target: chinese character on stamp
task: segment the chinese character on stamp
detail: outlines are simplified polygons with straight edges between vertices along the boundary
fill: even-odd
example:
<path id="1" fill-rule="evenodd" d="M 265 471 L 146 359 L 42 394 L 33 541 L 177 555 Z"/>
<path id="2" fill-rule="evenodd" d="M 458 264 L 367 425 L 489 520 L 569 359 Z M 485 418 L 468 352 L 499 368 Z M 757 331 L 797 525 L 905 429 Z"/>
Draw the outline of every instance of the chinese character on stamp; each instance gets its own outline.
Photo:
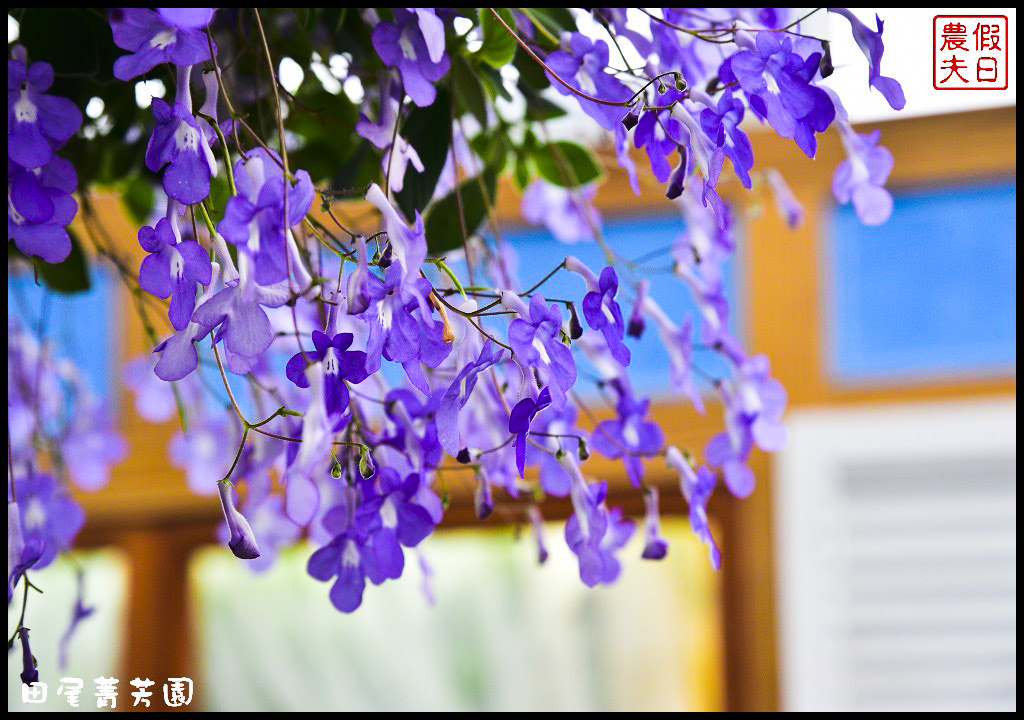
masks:
<path id="1" fill-rule="evenodd" d="M 1004 90 L 1008 88 L 1009 58 L 1008 17 L 1003 15 L 938 15 L 933 17 L 933 87 L 938 90 Z"/>

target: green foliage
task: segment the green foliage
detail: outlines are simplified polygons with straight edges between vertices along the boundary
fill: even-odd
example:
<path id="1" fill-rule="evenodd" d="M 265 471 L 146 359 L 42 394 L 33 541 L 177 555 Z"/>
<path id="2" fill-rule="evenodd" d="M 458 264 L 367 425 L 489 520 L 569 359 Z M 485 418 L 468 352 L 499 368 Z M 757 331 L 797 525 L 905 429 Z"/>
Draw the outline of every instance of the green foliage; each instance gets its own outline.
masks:
<path id="1" fill-rule="evenodd" d="M 68 231 L 72 245 L 70 254 L 62 263 L 53 264 L 37 261 L 38 275 L 41 281 L 51 289 L 62 294 L 72 294 L 84 292 L 90 289 L 91 285 L 88 261 L 74 232 L 69 227 Z"/>
<path id="2" fill-rule="evenodd" d="M 512 62 L 516 52 L 517 44 L 515 40 L 489 9 L 483 8 L 480 13 L 483 41 L 477 56 L 484 62 L 495 68 L 499 69 Z M 509 8 L 496 8 L 495 10 L 508 27 L 515 28 L 515 20 Z"/>
<path id="3" fill-rule="evenodd" d="M 422 212 L 432 198 L 447 157 L 451 138 L 451 102 L 447 89 L 438 88 L 436 101 L 428 107 L 413 109 L 401 130 L 401 134 L 416 150 L 424 166 L 423 172 L 416 172 L 412 167 L 405 175 L 403 191 L 396 194 L 397 203 L 407 218 L 413 218 L 416 211 Z"/>
<path id="4" fill-rule="evenodd" d="M 493 167 L 486 167 L 479 176 L 468 179 L 459 186 L 458 191 L 453 190 L 450 194 L 432 206 L 427 216 L 425 227 L 429 253 L 433 255 L 441 255 L 456 248 L 462 247 L 464 238 L 459 213 L 459 200 L 461 202 L 467 235 L 473 235 L 487 217 L 488 208 L 494 204 L 498 172 Z"/>
<path id="5" fill-rule="evenodd" d="M 597 160 L 590 151 L 578 144 L 566 141 L 559 141 L 541 147 L 532 155 L 539 174 L 550 183 L 569 188 L 577 187 L 599 180 L 603 177 L 603 172 Z"/>

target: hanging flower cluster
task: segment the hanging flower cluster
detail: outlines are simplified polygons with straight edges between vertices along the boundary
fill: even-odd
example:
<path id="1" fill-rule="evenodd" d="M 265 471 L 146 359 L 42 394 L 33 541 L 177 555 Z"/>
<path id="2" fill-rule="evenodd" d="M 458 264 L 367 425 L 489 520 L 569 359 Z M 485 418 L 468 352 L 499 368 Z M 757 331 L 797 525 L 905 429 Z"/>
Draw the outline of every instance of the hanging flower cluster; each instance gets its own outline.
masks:
<path id="1" fill-rule="evenodd" d="M 54 69 L 46 62 L 29 63 L 26 48 L 15 45 L 8 63 L 8 221 L 9 237 L 24 255 L 52 263 L 62 262 L 71 253 L 71 241 L 66 229 L 76 215 L 77 205 L 72 196 L 78 185 L 76 173 L 71 163 L 55 154 L 82 126 L 82 113 L 71 100 L 46 93 L 54 82 Z"/>
<path id="2" fill-rule="evenodd" d="M 893 204 L 883 186 L 893 162 L 890 153 L 851 129 L 839 98 L 819 84 L 832 70 L 827 40 L 806 37 L 788 10 L 589 9 L 603 36 L 584 35 L 568 10 L 367 9 L 346 14 L 345 31 L 368 33 L 365 54 L 350 50 L 330 72 L 314 52 L 313 68 L 353 92 L 321 91 L 351 107 L 350 126 L 329 128 L 359 150 L 326 173 L 316 169 L 322 148 L 288 125 L 303 122 L 304 104 L 280 83 L 276 32 L 259 11 L 125 8 L 109 12 L 117 79 L 131 82 L 167 64 L 176 80 L 173 104 L 155 97 L 142 132 L 149 140 L 141 159 L 167 195 L 163 211 L 137 232 L 144 258 L 136 287 L 166 304 L 166 332 L 153 339 L 154 358 L 132 367 L 129 378 L 143 416 L 163 421 L 177 413 L 185 422 L 170 451 L 196 492 L 219 496 L 225 519 L 223 539 L 235 555 L 265 567 L 278 549 L 305 535 L 318 546 L 307 563 L 310 576 L 330 584 L 329 599 L 343 613 L 359 608 L 367 586 L 402 576 L 407 557 L 443 521 L 442 477 L 459 473 L 473 480 L 477 515 L 485 518 L 506 495 L 523 518 L 539 529 L 544 497 L 568 498 L 573 511 L 563 531 L 586 586 L 613 582 L 620 573 L 619 555 L 636 526 L 609 502 L 608 485 L 587 476 L 591 452 L 620 463 L 646 507 L 643 558 L 662 559 L 671 550 L 660 533 L 658 489 L 646 479 L 652 462 L 677 473 L 694 531 L 708 547 L 715 568 L 721 561 L 705 508 L 720 479 L 733 495 L 748 496 L 756 483 L 747 463 L 754 448 L 776 452 L 784 443 L 785 389 L 772 377 L 767 357 L 750 355 L 730 327 L 724 266 L 737 247 L 732 210 L 719 194 L 728 162 L 744 188 L 759 175 L 744 123 L 749 114 L 813 158 L 820 133 L 838 124 L 849 158 L 837 171 L 834 192 L 870 225 L 886 220 Z M 602 218 L 592 205 L 601 170 L 587 150 L 572 142 L 543 142 L 546 120 L 565 112 L 559 92 L 609 134 L 619 163 L 639 189 L 631 147 L 644 150 L 652 174 L 681 212 L 684 229 L 671 253 L 675 276 L 699 309 L 695 317 L 664 309 L 650 291 L 643 264 L 625 262 L 602 238 Z M 57 236 L 71 216 L 57 209 L 75 187 L 73 171 L 52 152 L 79 127 L 77 111 L 44 94 L 53 73 L 22 58 L 9 61 L 9 229 L 23 251 L 52 262 L 67 254 Z M 705 447 L 682 451 L 652 417 L 650 399 L 637 394 L 629 375 L 634 341 L 653 332 L 668 352 L 667 385 L 701 411 L 713 395 L 725 405 L 725 429 Z M 553 258 L 551 267 L 517 270 L 514 251 L 484 230 L 497 176 L 506 168 L 525 192 L 523 215 L 565 243 L 599 242 L 609 265 L 592 268 L 570 255 Z M 22 517 L 24 558 L 66 548 L 82 516 L 49 475 L 27 474 L 17 494 L 49 510 L 30 534 Z M 880 74 L 881 38 L 843 10 L 870 62 L 870 83 L 897 109 L 904 102 L 898 83 Z M 603 419 L 593 420 L 579 400 L 580 385 L 594 381 L 608 407 Z M 260 64 L 238 68 L 232 29 L 245 26 Z M 574 297 L 548 299 L 544 284 L 560 272 L 580 279 Z M 802 214 L 780 175 L 766 175 L 791 223 Z M 337 214 L 353 196 L 376 219 L 356 229 Z M 719 354 L 727 371 L 712 377 L 693 359 L 696 347 Z M 224 391 L 212 399 L 199 380 L 201 360 L 215 366 Z M 526 116 L 513 120 L 494 98 L 522 95 Z M 106 435 L 87 485 L 113 457 Z M 19 462 L 29 462 L 33 445 L 22 435 L 12 438 Z M 499 68 L 515 65 L 520 79 L 505 86 Z M 237 398 L 228 376 L 244 377 L 247 395 Z M 628 54 L 647 60 L 644 67 L 621 67 Z M 538 530 L 538 559 L 548 555 Z"/>

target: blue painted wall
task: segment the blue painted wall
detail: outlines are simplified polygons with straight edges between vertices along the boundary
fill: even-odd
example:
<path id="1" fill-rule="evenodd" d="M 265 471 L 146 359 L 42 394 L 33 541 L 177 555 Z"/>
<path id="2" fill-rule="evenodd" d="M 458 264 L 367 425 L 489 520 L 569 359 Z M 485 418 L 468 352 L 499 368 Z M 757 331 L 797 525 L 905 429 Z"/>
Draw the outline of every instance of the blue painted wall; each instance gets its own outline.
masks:
<path id="1" fill-rule="evenodd" d="M 828 231 L 831 247 L 824 275 L 827 292 L 827 356 L 830 374 L 841 384 L 915 383 L 951 377 L 1015 374 L 1016 348 L 1016 184 L 1007 184 L 924 190 L 896 195 L 892 220 L 879 228 L 864 228 L 849 207 L 837 208 Z"/>

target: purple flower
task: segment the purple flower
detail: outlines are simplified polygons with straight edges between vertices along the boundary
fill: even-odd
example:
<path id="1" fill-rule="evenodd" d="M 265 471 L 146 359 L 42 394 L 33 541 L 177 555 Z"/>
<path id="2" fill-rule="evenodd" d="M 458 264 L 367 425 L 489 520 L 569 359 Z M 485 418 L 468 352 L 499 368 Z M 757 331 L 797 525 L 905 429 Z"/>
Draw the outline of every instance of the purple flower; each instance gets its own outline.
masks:
<path id="1" fill-rule="evenodd" d="M 370 306 L 362 316 L 370 324 L 366 350 L 367 360 L 366 369 L 368 373 L 376 372 L 380 367 L 382 355 L 392 361 L 404 364 L 420 356 L 421 346 L 421 323 L 413 314 L 418 308 L 422 317 L 426 296 L 431 292 L 429 282 L 422 278 L 415 278 L 412 282 L 404 283 L 402 269 L 395 264 L 388 269 L 384 283 L 371 274 L 367 279 L 369 285 L 373 287 L 368 294 L 382 299 L 374 306 Z"/>
<path id="2" fill-rule="evenodd" d="M 557 410 L 566 405 L 566 394 L 576 382 L 577 372 L 571 350 L 561 342 L 561 314 L 556 304 L 547 305 L 539 295 L 533 294 L 528 308 L 515 294 L 507 291 L 502 294 L 502 303 L 510 309 L 516 310 L 520 315 L 509 327 L 509 341 L 519 362 L 526 366 L 543 370 L 551 393 L 551 398 Z"/>
<path id="3" fill-rule="evenodd" d="M 188 324 L 195 308 L 196 284 L 210 285 L 212 278 L 212 268 L 209 256 L 195 240 L 176 241 L 175 234 L 172 230 L 172 221 L 165 217 L 160 219 L 155 227 L 145 226 L 139 230 L 138 239 L 141 247 L 149 253 L 140 266 L 139 286 L 156 297 L 163 298 L 171 297 L 169 316 L 172 326 L 177 330 L 184 330 Z"/>
<path id="4" fill-rule="evenodd" d="M 611 459 L 622 458 L 632 483 L 639 488 L 644 472 L 641 457 L 656 455 L 664 445 L 664 436 L 658 425 L 644 420 L 650 405 L 650 399 L 639 401 L 633 397 L 631 390 L 624 380 L 615 379 L 610 382 L 610 386 L 616 391 L 619 397 L 616 405 L 617 419 L 600 422 L 592 434 L 592 446 L 600 453 Z"/>
<path id="5" fill-rule="evenodd" d="M 387 578 L 394 579 L 400 577 L 404 566 L 404 560 L 401 546 L 415 547 L 434 530 L 435 523 L 430 513 L 416 501 L 420 488 L 420 474 L 410 474 L 403 481 L 397 472 L 390 468 L 382 468 L 375 478 L 380 490 L 375 494 L 365 499 L 356 514 L 356 522 L 363 527 L 368 534 L 372 550 L 367 571 L 373 582 L 377 584 Z"/>
<path id="6" fill-rule="evenodd" d="M 224 238 L 252 256 L 255 264 L 255 281 L 262 286 L 286 280 L 288 276 L 286 229 L 284 225 L 284 203 L 285 183 L 283 171 L 275 157 L 261 148 L 257 148 L 235 164 L 235 172 L 238 194 L 228 201 L 224 217 L 218 229 Z M 288 183 L 288 227 L 299 224 L 311 208 L 314 196 L 314 189 L 309 173 L 299 169 L 295 174 L 296 184 Z"/>
<path id="7" fill-rule="evenodd" d="M 532 420 L 538 413 L 551 404 L 551 395 L 549 387 L 544 387 L 535 400 L 531 397 L 522 398 L 512 409 L 509 418 L 509 432 L 515 435 L 514 443 L 516 454 L 516 463 L 520 476 L 524 478 L 524 471 L 527 447 L 526 442 Z"/>
<path id="8" fill-rule="evenodd" d="M 368 558 L 371 550 L 366 539 L 350 532 L 338 535 L 327 545 L 312 553 L 307 565 L 307 572 L 317 580 L 326 581 L 336 577 L 329 594 L 332 604 L 341 612 L 350 613 L 357 609 L 361 604 L 366 582 L 366 572 L 364 558 Z M 369 562 L 377 562 L 374 557 Z"/>
<path id="9" fill-rule="evenodd" d="M 374 183 L 367 192 L 366 199 L 378 209 L 381 213 L 388 239 L 389 246 L 402 271 L 401 279 L 404 286 L 410 284 L 418 277 L 427 253 L 424 224 L 417 210 L 412 227 L 408 226 L 380 187 Z M 422 294 L 424 300 L 427 294 Z"/>
<path id="10" fill-rule="evenodd" d="M 884 46 L 882 40 L 883 22 L 876 13 L 877 32 L 873 32 L 856 17 L 848 8 L 829 8 L 829 12 L 833 12 L 843 16 L 850 22 L 854 39 L 869 62 L 869 85 L 880 91 L 885 99 L 894 110 L 901 110 L 905 105 L 905 97 L 899 82 L 892 78 L 881 75 L 880 64 L 884 50 Z"/>
<path id="11" fill-rule="evenodd" d="M 152 111 L 157 123 L 146 151 L 146 165 L 152 172 L 158 172 L 167 164 L 163 177 L 163 187 L 168 196 L 185 205 L 197 204 L 210 195 L 210 178 L 218 172 L 215 158 L 205 136 L 188 106 L 177 101 L 172 108 L 160 98 L 153 98 Z"/>
<path id="12" fill-rule="evenodd" d="M 286 366 L 286 376 L 296 385 L 301 388 L 310 387 L 305 372 L 306 365 L 315 360 L 319 360 L 323 368 L 325 403 L 326 410 L 329 416 L 336 417 L 347 411 L 349 403 L 349 394 L 346 382 L 358 383 L 367 378 L 365 352 L 348 350 L 353 340 L 352 333 L 338 333 L 332 338 L 318 330 L 314 330 L 311 336 L 316 350 L 297 353 L 291 357 Z"/>
<path id="13" fill-rule="evenodd" d="M 595 229 L 599 230 L 602 226 L 602 216 L 593 204 L 593 200 L 596 193 L 596 185 L 590 185 L 575 189 L 558 187 L 538 178 L 534 180 L 524 194 L 522 201 L 522 212 L 524 218 L 528 223 L 545 225 L 557 241 L 570 244 L 594 240 Z"/>
<path id="14" fill-rule="evenodd" d="M 792 39 L 773 32 L 764 31 L 756 34 L 756 50 L 743 49 L 726 59 L 719 68 L 719 78 L 725 84 L 738 83 L 748 97 L 750 108 L 762 119 L 766 119 L 781 137 L 794 139 L 807 156 L 813 158 L 816 152 L 817 143 L 814 133 L 825 131 L 835 117 L 835 109 L 827 93 L 811 83 L 818 71 L 820 53 L 812 53 L 805 59 L 795 52 Z"/>
<path id="15" fill-rule="evenodd" d="M 163 8 L 159 13 L 143 8 L 117 8 L 110 11 L 110 22 L 114 41 L 117 46 L 132 53 L 118 58 L 113 65 L 114 74 L 119 80 L 126 81 L 146 73 L 160 63 L 168 62 L 181 67 L 194 65 L 210 59 L 210 49 L 206 35 L 200 29 L 212 20 L 214 8 Z"/>
<path id="16" fill-rule="evenodd" d="M 39 681 L 39 675 L 36 666 L 36 662 L 29 645 L 29 629 L 23 626 L 18 629 L 19 638 L 22 645 L 22 651 L 23 669 L 20 675 L 21 681 L 26 685 L 31 685 Z"/>
<path id="17" fill-rule="evenodd" d="M 420 475 L 411 474 L 403 481 L 394 470 L 384 469 L 372 480 L 362 483 L 363 497 L 360 503 L 352 493 L 345 502 L 329 511 L 324 517 L 323 524 L 335 536 L 329 543 L 312 554 L 307 567 L 309 575 L 324 582 L 336 577 L 330 592 L 331 603 L 341 612 L 352 612 L 361 604 L 367 578 L 376 585 L 400 576 L 404 567 L 403 547 L 416 547 L 435 527 L 434 517 L 421 503 L 423 489 Z"/>
<path id="18" fill-rule="evenodd" d="M 255 284 L 248 275 L 251 268 L 251 260 L 243 254 L 239 258 L 241 275 L 238 281 L 229 283 L 218 293 L 198 306 L 192 315 L 192 321 L 202 327 L 211 328 L 219 327 L 213 342 L 219 342 L 223 337 L 227 355 L 227 365 L 234 373 L 243 374 L 249 372 L 274 340 L 274 331 L 262 306 L 279 307 L 287 301 L 288 293 L 280 286 L 266 287 Z"/>
<path id="19" fill-rule="evenodd" d="M 310 391 L 309 404 L 302 418 L 301 439 L 297 452 L 293 457 L 289 454 L 289 464 L 284 478 L 286 487 L 286 510 L 288 517 L 301 526 L 307 525 L 313 518 L 320 506 L 320 493 L 317 481 L 327 474 L 327 463 L 333 440 L 334 423 L 327 413 L 324 388 L 324 367 L 320 362 L 307 365 L 304 371 Z"/>
<path id="20" fill-rule="evenodd" d="M 35 544 L 43 548 L 33 567 L 41 569 L 49 565 L 56 556 L 57 552 L 69 549 L 85 521 L 84 513 L 67 492 L 50 474 L 38 474 L 15 480 L 17 503 L 20 513 L 20 521 L 25 547 Z"/>
<path id="21" fill-rule="evenodd" d="M 272 566 L 278 550 L 292 545 L 299 538 L 300 528 L 288 518 L 284 510 L 284 499 L 279 495 L 266 493 L 261 497 L 253 497 L 254 493 L 251 486 L 243 509 L 254 535 L 260 537 L 260 555 L 247 565 L 254 572 L 263 572 Z M 231 533 L 225 527 L 221 535 L 223 541 L 228 542 Z"/>
<path id="22" fill-rule="evenodd" d="M 609 65 L 609 47 L 603 40 L 594 41 L 581 33 L 575 32 L 568 37 L 568 51 L 556 51 L 547 56 L 546 63 L 553 71 L 575 89 L 589 96 L 613 103 L 628 101 L 632 94 L 628 88 L 606 71 Z M 600 104 L 579 96 L 562 86 L 560 82 L 552 78 L 551 83 L 563 95 L 573 95 L 586 113 L 607 130 L 613 131 L 629 110 L 626 106 Z"/>
<path id="23" fill-rule="evenodd" d="M 8 159 L 25 168 L 38 168 L 50 162 L 53 156 L 53 151 L 63 145 L 82 125 L 82 114 L 70 99 L 45 94 L 55 80 L 52 65 L 44 62 L 36 62 L 27 67 L 23 49 L 8 61 Z"/>
<path id="24" fill-rule="evenodd" d="M 71 620 L 67 629 L 61 637 L 59 644 L 59 667 L 63 669 L 67 667 L 68 661 L 68 646 L 80 623 L 94 614 L 96 609 L 94 606 L 86 606 L 84 600 L 84 572 L 79 569 L 76 575 L 76 597 Z"/>
<path id="25" fill-rule="evenodd" d="M 499 361 L 504 351 L 488 340 L 483 346 L 477 359 L 464 366 L 441 397 L 436 414 L 438 441 L 449 454 L 454 456 L 461 448 L 459 426 L 459 413 L 469 400 L 475 387 L 479 374 Z"/>
<path id="26" fill-rule="evenodd" d="M 23 574 L 37 563 L 45 549 L 45 543 L 37 537 L 27 543 L 22 530 L 21 512 L 18 502 L 8 501 L 8 604 L 12 599 L 14 589 L 18 584 Z"/>
<path id="27" fill-rule="evenodd" d="M 751 495 L 756 480 L 752 471 L 745 464 L 754 445 L 768 452 L 775 452 L 785 447 L 786 431 L 781 419 L 785 410 L 787 395 L 781 384 L 771 376 L 767 357 L 760 355 L 745 360 L 737 369 L 734 382 L 722 381 L 720 387 L 725 407 L 727 431 L 712 438 L 705 451 L 706 458 L 713 467 L 721 467 L 727 487 L 735 495 L 742 498 Z"/>
<path id="28" fill-rule="evenodd" d="M 249 524 L 243 515 L 236 509 L 232 496 L 232 484 L 227 480 L 217 483 L 222 507 L 230 534 L 228 545 L 235 556 L 241 559 L 254 559 L 259 557 L 259 552 L 254 534 Z"/>
<path id="29" fill-rule="evenodd" d="M 609 266 L 603 270 L 597 287 L 588 292 L 583 301 L 584 316 L 591 328 L 601 331 L 608 345 L 609 350 L 618 363 L 624 367 L 630 364 L 630 352 L 624 343 L 625 325 L 621 311 L 615 298 L 618 288 L 618 279 L 614 269 Z"/>
<path id="30" fill-rule="evenodd" d="M 746 134 L 740 127 L 745 113 L 743 103 L 733 95 L 732 88 L 722 94 L 715 109 L 708 107 L 700 112 L 700 126 L 717 147 L 723 147 L 726 156 L 731 160 L 734 170 L 746 189 L 752 186 L 749 174 L 754 162 L 753 149 Z"/>
<path id="31" fill-rule="evenodd" d="M 844 204 L 852 201 L 858 217 L 864 225 L 875 226 L 883 224 L 889 219 L 893 210 L 893 199 L 884 186 L 888 179 L 894 163 L 893 155 L 886 147 L 879 146 L 880 130 L 866 135 L 857 134 L 847 123 L 840 123 L 840 133 L 849 158 L 840 164 L 833 179 L 833 193 L 837 201 Z"/>
<path id="32" fill-rule="evenodd" d="M 167 22 L 179 28 L 196 29 L 204 29 L 212 20 L 217 8 L 157 8 L 159 15 Z"/>
<path id="33" fill-rule="evenodd" d="M 8 164 L 9 176 L 8 228 L 9 234 L 20 251 L 27 256 L 38 257 L 49 263 L 58 263 L 67 258 L 71 250 L 71 241 L 66 228 L 73 220 L 77 211 L 77 204 L 71 196 L 77 186 L 77 178 L 71 164 L 62 158 L 54 156 L 43 168 L 28 170 L 9 160 Z"/>
<path id="34" fill-rule="evenodd" d="M 691 526 L 698 538 L 709 547 L 711 563 L 716 571 L 721 565 L 721 554 L 712 535 L 707 513 L 707 505 L 717 482 L 714 472 L 702 466 L 695 473 L 690 463 L 674 445 L 666 449 L 666 465 L 680 473 L 680 485 L 682 493 L 688 502 Z"/>
<path id="35" fill-rule="evenodd" d="M 672 169 L 666 158 L 677 151 L 680 145 L 684 142 L 682 136 L 682 127 L 679 121 L 671 116 L 670 111 L 652 111 L 642 113 L 634 131 L 633 139 L 635 147 L 645 149 L 649 158 L 652 172 L 661 184 L 668 180 Z"/>
<path id="36" fill-rule="evenodd" d="M 180 380 L 189 375 L 198 365 L 198 353 L 194 344 L 203 338 L 213 329 L 194 320 L 188 323 L 185 329 L 166 339 L 154 348 L 153 353 L 159 353 L 160 357 L 154 368 L 154 373 L 162 380 L 169 382 Z M 196 303 L 201 308 L 215 293 L 215 284 L 220 276 L 220 266 L 213 262 L 211 282 L 203 292 Z"/>
<path id="37" fill-rule="evenodd" d="M 94 491 L 103 488 L 109 481 L 111 466 L 123 460 L 127 454 L 127 445 L 124 439 L 113 426 L 113 417 L 102 404 L 93 404 L 87 407 L 79 408 L 77 416 L 63 442 L 63 453 L 67 461 L 69 474 L 73 482 L 83 490 Z"/>
<path id="38" fill-rule="evenodd" d="M 435 85 L 448 71 L 451 62 L 445 53 L 444 22 L 429 8 L 417 8 L 412 12 L 403 8 L 395 8 L 396 23 L 379 22 L 373 30 L 372 41 L 378 54 L 387 66 L 397 68 L 401 74 L 404 91 L 417 106 L 424 107 L 431 105 L 436 97 Z"/>
<path id="39" fill-rule="evenodd" d="M 646 511 L 644 523 L 645 545 L 642 554 L 642 558 L 659 560 L 664 558 L 668 551 L 668 542 L 661 536 L 659 510 L 659 497 L 657 488 L 651 487 L 646 490 L 644 497 Z"/>

